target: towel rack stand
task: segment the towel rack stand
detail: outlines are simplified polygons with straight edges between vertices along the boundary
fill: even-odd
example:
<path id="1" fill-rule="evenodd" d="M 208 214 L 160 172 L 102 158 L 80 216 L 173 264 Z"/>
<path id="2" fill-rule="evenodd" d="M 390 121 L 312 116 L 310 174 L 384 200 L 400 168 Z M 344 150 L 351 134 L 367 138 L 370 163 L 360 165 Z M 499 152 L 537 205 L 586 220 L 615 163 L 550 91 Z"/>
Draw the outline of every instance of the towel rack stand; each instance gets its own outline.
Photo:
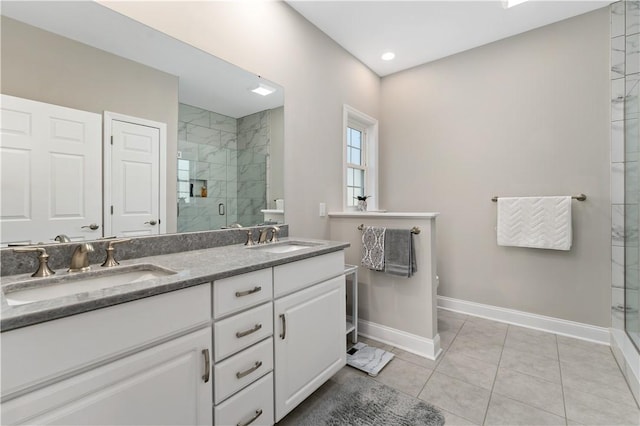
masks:
<path id="1" fill-rule="evenodd" d="M 414 234 L 420 234 L 421 231 L 419 227 L 415 226 L 411 228 L 411 233 Z M 356 228 L 361 231 L 364 230 L 364 224 L 361 224 Z"/>
<path id="2" fill-rule="evenodd" d="M 574 195 L 570 198 L 580 201 L 585 201 L 587 198 L 588 197 L 584 194 L 580 194 L 578 195 Z M 498 196 L 494 196 L 490 201 L 497 202 L 499 197 Z"/>

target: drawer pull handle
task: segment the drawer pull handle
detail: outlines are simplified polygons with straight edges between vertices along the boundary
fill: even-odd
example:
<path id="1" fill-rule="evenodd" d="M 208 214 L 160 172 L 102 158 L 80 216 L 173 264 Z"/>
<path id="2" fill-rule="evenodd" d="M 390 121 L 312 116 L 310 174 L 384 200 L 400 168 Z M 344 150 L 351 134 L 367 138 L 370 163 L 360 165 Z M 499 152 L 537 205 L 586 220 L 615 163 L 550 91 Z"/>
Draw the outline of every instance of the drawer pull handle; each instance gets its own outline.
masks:
<path id="1" fill-rule="evenodd" d="M 237 423 L 237 426 L 247 426 L 254 422 L 263 412 L 262 409 L 257 409 L 256 411 L 255 409 L 255 414 L 252 418 L 245 422 L 241 422 Z"/>
<path id="2" fill-rule="evenodd" d="M 279 316 L 282 322 L 282 332 L 279 336 L 280 338 L 284 340 L 286 336 L 286 319 L 285 314 L 280 314 Z"/>
<path id="3" fill-rule="evenodd" d="M 236 375 L 237 378 L 240 379 L 244 377 L 253 372 L 262 366 L 262 362 L 261 361 L 257 361 L 252 367 L 242 372 L 237 372 Z"/>
<path id="4" fill-rule="evenodd" d="M 202 377 L 202 378 L 206 384 L 209 381 L 210 377 L 210 367 L 209 350 L 207 349 L 203 349 L 202 352 L 205 362 L 205 371 Z"/>
<path id="5" fill-rule="evenodd" d="M 260 286 L 255 286 L 253 289 L 240 292 L 236 292 L 235 295 L 237 297 L 241 297 L 245 296 L 258 292 L 262 290 L 262 287 Z"/>
<path id="6" fill-rule="evenodd" d="M 262 324 L 256 324 L 253 328 L 242 332 L 236 332 L 236 337 L 239 338 L 246 336 L 255 332 L 261 329 L 262 328 Z"/>

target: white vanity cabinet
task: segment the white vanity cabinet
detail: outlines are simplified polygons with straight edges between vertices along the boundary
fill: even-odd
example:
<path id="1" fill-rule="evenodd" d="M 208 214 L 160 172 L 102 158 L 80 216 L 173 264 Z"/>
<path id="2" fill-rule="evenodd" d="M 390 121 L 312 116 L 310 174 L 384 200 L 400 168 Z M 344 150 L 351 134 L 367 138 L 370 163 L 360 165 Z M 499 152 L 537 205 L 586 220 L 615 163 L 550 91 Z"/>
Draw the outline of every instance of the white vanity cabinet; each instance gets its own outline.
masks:
<path id="1" fill-rule="evenodd" d="M 311 394 L 346 364 L 346 342 L 344 336 L 346 313 L 344 266 L 344 255 L 342 251 L 280 266 L 274 267 L 274 294 L 288 294 L 274 300 L 274 326 L 276 335 L 274 337 L 275 369 L 275 407 L 276 421 L 280 421 L 283 417 Z"/>
<path id="2" fill-rule="evenodd" d="M 214 425 L 270 425 L 274 424 L 273 399 L 273 304 L 272 267 L 214 281 L 213 287 L 214 347 Z"/>
<path id="3" fill-rule="evenodd" d="M 212 373 L 211 285 L 205 284 L 198 286 L 88 312 L 2 333 L 2 387 L 1 424 L 135 424 L 139 425 L 182 424 L 212 424 Z"/>

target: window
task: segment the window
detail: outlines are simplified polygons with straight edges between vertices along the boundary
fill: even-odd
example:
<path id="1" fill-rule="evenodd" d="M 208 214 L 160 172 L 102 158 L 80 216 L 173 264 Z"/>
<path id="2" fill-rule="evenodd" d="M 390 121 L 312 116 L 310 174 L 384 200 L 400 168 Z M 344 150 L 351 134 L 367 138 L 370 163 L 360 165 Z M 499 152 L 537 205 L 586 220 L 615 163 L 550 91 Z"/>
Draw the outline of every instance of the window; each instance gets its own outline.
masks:
<path id="1" fill-rule="evenodd" d="M 344 210 L 354 209 L 357 204 L 357 196 L 371 196 L 367 201 L 370 210 L 376 210 L 378 205 L 377 198 L 377 137 L 378 125 L 376 120 L 346 105 L 344 105 L 344 179 L 343 183 L 344 197 Z"/>

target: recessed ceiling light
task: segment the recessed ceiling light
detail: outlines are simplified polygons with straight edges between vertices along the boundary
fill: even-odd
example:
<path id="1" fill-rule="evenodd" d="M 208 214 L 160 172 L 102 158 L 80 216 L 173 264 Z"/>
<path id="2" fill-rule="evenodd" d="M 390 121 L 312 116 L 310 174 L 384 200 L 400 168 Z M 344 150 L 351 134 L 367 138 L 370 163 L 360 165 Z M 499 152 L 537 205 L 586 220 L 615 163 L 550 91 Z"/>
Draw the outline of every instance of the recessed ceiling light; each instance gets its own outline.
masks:
<path id="1" fill-rule="evenodd" d="M 260 83 L 257 88 L 250 90 L 253 92 L 260 95 L 265 96 L 275 92 L 277 90 L 275 89 L 262 83 Z"/>
<path id="2" fill-rule="evenodd" d="M 503 6 L 506 10 L 507 9 L 525 2 L 529 0 L 503 0 Z"/>
<path id="3" fill-rule="evenodd" d="M 395 54 L 392 52 L 385 52 L 381 57 L 382 60 L 389 61 L 394 59 L 395 58 Z"/>

